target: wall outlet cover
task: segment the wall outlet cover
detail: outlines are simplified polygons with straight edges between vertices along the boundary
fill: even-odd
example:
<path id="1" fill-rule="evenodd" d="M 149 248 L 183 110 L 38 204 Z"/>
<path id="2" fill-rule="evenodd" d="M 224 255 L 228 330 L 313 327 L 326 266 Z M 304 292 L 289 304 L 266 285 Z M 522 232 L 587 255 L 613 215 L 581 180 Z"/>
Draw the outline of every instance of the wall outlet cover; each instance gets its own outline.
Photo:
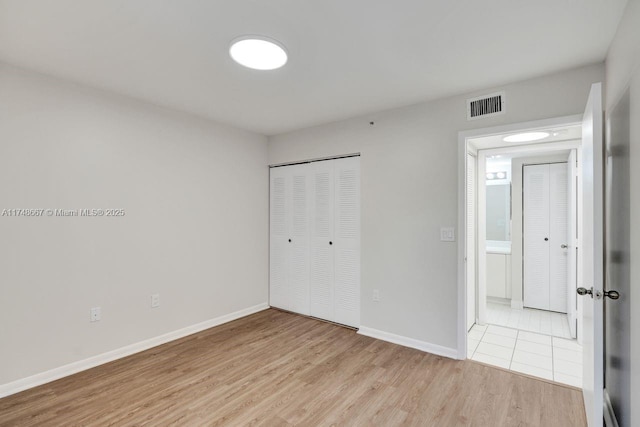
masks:
<path id="1" fill-rule="evenodd" d="M 101 308 L 99 307 L 94 307 L 90 309 L 90 321 L 93 322 L 100 321 L 101 319 Z"/>
<path id="2" fill-rule="evenodd" d="M 440 239 L 441 241 L 454 242 L 455 240 L 455 228 L 453 227 L 441 227 L 440 232 Z"/>

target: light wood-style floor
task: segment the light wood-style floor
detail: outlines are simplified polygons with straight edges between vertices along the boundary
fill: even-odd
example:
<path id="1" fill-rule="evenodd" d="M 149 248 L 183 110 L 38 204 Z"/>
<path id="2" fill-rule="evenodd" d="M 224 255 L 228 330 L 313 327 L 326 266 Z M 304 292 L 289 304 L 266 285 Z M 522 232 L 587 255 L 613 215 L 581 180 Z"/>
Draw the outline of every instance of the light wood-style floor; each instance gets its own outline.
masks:
<path id="1" fill-rule="evenodd" d="M 354 331 L 319 321 L 271 309 L 0 400 L 0 426 L 172 425 L 187 426 L 217 425 L 312 426 L 338 425 L 421 426 L 586 426 L 581 394 L 579 390 L 526 377 L 470 361 L 455 361 L 358 335 Z"/>

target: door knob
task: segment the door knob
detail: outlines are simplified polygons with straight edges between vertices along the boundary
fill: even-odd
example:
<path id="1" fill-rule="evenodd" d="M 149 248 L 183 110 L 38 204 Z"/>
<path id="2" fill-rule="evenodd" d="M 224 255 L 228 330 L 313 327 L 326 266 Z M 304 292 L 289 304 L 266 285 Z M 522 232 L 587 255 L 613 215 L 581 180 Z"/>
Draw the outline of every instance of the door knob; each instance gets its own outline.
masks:
<path id="1" fill-rule="evenodd" d="M 566 244 L 562 244 L 561 247 L 563 249 L 567 249 L 568 247 L 568 245 Z"/>
<path id="2" fill-rule="evenodd" d="M 615 300 L 619 299 L 620 295 L 618 291 L 612 290 L 610 291 L 604 291 L 604 295 L 605 297 L 609 297 L 610 299 Z"/>
<path id="3" fill-rule="evenodd" d="M 589 289 L 587 289 L 583 287 L 580 287 L 576 290 L 579 295 L 583 296 L 588 294 L 589 295 L 593 298 L 593 287 Z"/>
<path id="4" fill-rule="evenodd" d="M 550 238 L 546 237 L 545 236 L 544 241 L 548 241 L 549 239 Z"/>

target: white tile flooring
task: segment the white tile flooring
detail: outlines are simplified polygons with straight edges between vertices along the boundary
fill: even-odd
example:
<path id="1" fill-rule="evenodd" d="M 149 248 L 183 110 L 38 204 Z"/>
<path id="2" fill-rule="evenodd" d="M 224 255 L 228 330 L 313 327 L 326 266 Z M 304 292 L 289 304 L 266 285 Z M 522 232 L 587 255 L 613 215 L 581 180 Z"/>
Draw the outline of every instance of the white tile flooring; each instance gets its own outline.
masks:
<path id="1" fill-rule="evenodd" d="M 564 338 L 571 339 L 567 315 L 565 314 L 527 308 L 523 309 L 513 309 L 507 305 L 487 302 L 487 323 L 511 328 L 525 331 L 529 331 Z"/>
<path id="2" fill-rule="evenodd" d="M 543 334 L 494 325 L 480 326 L 475 324 L 468 334 L 468 355 L 470 359 L 530 375 L 578 387 L 582 387 L 582 348 L 576 341 Z"/>

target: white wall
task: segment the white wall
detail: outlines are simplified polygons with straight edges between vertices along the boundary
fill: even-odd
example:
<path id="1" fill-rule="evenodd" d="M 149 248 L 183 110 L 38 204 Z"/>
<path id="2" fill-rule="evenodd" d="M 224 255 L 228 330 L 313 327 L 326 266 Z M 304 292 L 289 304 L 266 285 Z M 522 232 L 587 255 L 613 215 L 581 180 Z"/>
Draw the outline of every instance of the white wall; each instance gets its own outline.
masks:
<path id="1" fill-rule="evenodd" d="M 606 88 L 605 109 L 609 110 L 616 104 L 627 88 L 630 89 L 631 126 L 630 155 L 631 166 L 640 164 L 640 0 L 629 0 L 626 10 L 613 42 L 608 53 L 606 63 Z M 640 170 L 636 167 L 631 167 L 630 173 L 631 185 L 631 198 L 630 202 L 631 212 L 631 288 L 631 395 L 631 425 L 640 425 L 640 406 L 636 404 L 640 395 L 640 290 L 639 286 L 640 280 L 640 225 L 633 219 L 640 218 Z"/>
<path id="2" fill-rule="evenodd" d="M 123 218 L 52 217 L 36 218 L 0 216 L 0 385 L 236 311 L 267 302 L 268 276 L 268 180 L 266 137 L 128 99 L 107 94 L 0 64 L 0 209 L 21 208 L 122 208 L 127 212 Z M 89 323 L 89 311 L 91 306 L 102 306 L 102 322 Z M 160 293 L 161 308 L 150 309 L 150 294 Z"/>
<path id="3" fill-rule="evenodd" d="M 271 164 L 361 151 L 362 183 L 362 326 L 388 332 L 452 349 L 457 347 L 457 243 L 439 242 L 439 227 L 457 225 L 458 131 L 583 113 L 591 84 L 603 80 L 603 66 L 598 64 L 479 92 L 416 105 L 302 130 L 269 138 L 269 160 Z M 506 90 L 507 114 L 469 123 L 466 119 L 465 98 L 500 89 Z M 371 298 L 374 289 L 380 290 L 380 302 L 374 303 Z"/>

